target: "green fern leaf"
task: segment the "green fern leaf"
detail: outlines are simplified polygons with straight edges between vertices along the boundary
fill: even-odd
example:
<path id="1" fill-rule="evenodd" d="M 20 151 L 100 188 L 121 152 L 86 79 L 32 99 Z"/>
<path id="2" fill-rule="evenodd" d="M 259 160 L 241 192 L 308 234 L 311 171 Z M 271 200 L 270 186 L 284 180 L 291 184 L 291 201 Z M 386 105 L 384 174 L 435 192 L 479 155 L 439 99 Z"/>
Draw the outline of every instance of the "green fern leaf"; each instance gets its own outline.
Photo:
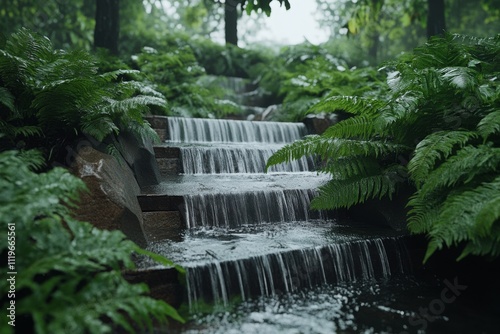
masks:
<path id="1" fill-rule="evenodd" d="M 376 159 L 370 157 L 366 157 L 361 155 L 354 155 L 350 156 L 343 156 L 336 159 L 329 159 L 327 164 L 320 169 L 320 172 L 332 174 L 333 178 L 338 180 L 345 179 L 362 175 L 373 175 L 380 172 L 381 168 L 379 164 Z"/>
<path id="2" fill-rule="evenodd" d="M 366 115 L 361 115 L 346 119 L 331 126 L 324 132 L 323 136 L 333 138 L 337 137 L 340 138 L 353 138 L 368 139 L 375 135 L 381 129 L 376 126 L 376 122 L 373 117 L 370 117 Z"/>
<path id="3" fill-rule="evenodd" d="M 477 137 L 475 133 L 467 131 L 441 131 L 430 134 L 426 137 L 416 146 L 414 154 L 409 163 L 408 168 L 411 178 L 414 180 L 418 187 L 420 187 L 427 177 L 431 170 L 440 159 L 445 158 L 452 154 L 454 148 L 457 146 L 461 147 L 471 139 Z"/>
<path id="4" fill-rule="evenodd" d="M 359 175 L 346 179 L 337 180 L 333 179 L 323 186 L 319 187 L 319 195 L 311 201 L 311 207 L 315 209 L 323 209 L 348 208 L 355 204 L 362 203 L 369 199 L 377 198 L 379 199 L 385 196 L 391 198 L 396 189 L 396 184 L 402 180 L 398 178 L 398 174 L 402 172 L 403 167 L 399 165 L 395 165 L 383 170 L 380 174 L 374 175 Z"/>
<path id="5" fill-rule="evenodd" d="M 31 126 L 28 125 L 24 126 L 18 127 L 14 129 L 13 133 L 15 137 L 20 136 L 26 137 L 30 137 L 41 136 L 42 134 L 42 130 L 40 126 Z"/>
<path id="6" fill-rule="evenodd" d="M 439 218 L 432 228 L 429 234 L 433 244 L 437 249 L 441 249 L 443 245 L 450 246 L 459 244 L 460 242 L 469 241 L 475 244 L 478 238 L 496 238 L 491 234 L 491 230 L 495 223 L 498 223 L 498 209 L 493 207 L 500 201 L 500 177 L 498 177 L 490 182 L 486 182 L 474 189 L 466 190 L 449 196 L 443 203 Z M 495 240 L 497 244 L 500 240 Z"/>
<path id="7" fill-rule="evenodd" d="M 477 128 L 479 135 L 486 139 L 487 137 L 491 135 L 500 133 L 500 111 L 493 111 L 485 116 L 479 123 L 477 127 Z"/>
<path id="8" fill-rule="evenodd" d="M 477 73 L 473 69 L 466 67 L 446 67 L 439 70 L 439 72 L 443 77 L 447 81 L 456 88 L 462 90 L 466 89 L 470 90 L 474 89 L 480 85 L 477 79 Z"/>
<path id="9" fill-rule="evenodd" d="M 137 70 L 132 70 L 120 69 L 114 71 L 105 73 L 100 75 L 100 78 L 107 82 L 111 82 L 112 80 L 116 80 L 119 76 L 126 75 L 137 75 L 141 74 L 141 72 Z"/>
<path id="10" fill-rule="evenodd" d="M 109 135 L 114 133 L 115 134 L 119 134 L 119 129 L 117 125 L 108 117 L 104 116 L 93 115 L 92 119 L 88 119 L 84 121 L 81 129 L 83 133 L 91 136 L 101 142 Z"/>
<path id="11" fill-rule="evenodd" d="M 467 146 L 461 149 L 454 155 L 450 157 L 437 168 L 429 173 L 427 179 L 423 184 L 419 191 L 422 197 L 426 197 L 431 193 L 445 187 L 452 187 L 458 183 L 465 184 L 474 180 L 477 176 L 497 171 L 500 164 L 500 148 L 494 148 L 484 145 L 477 146 L 479 147 Z"/>
<path id="12" fill-rule="evenodd" d="M 323 100 L 315 105 L 309 109 L 309 112 L 316 113 L 323 112 L 327 112 L 329 113 L 341 110 L 349 113 L 356 114 L 370 115 L 377 114 L 379 110 L 386 106 L 387 103 L 379 100 L 353 96 L 334 96 Z"/>
<path id="13" fill-rule="evenodd" d="M 166 106 L 166 102 L 164 99 L 152 96 L 139 95 L 119 101 L 115 100 L 107 100 L 111 103 L 106 108 L 107 112 L 119 114 L 122 113 L 126 113 L 132 110 L 137 109 L 144 110 L 149 105 L 154 105 L 162 107 Z M 142 117 L 139 118 L 142 119 Z"/>
<path id="14" fill-rule="evenodd" d="M 389 154 L 394 155 L 405 152 L 408 152 L 411 148 L 407 146 L 396 144 L 386 141 L 381 141 L 371 140 L 367 141 L 348 139 L 336 138 L 334 139 L 321 136 L 314 135 L 293 143 L 282 148 L 273 154 L 267 161 L 266 168 L 281 163 L 288 162 L 299 159 L 304 156 L 311 156 L 316 155 L 323 159 L 334 158 L 338 158 L 344 156 L 360 155 L 378 157 Z"/>
<path id="15" fill-rule="evenodd" d="M 14 112 L 15 109 L 14 104 L 14 97 L 6 88 L 2 87 L 0 87 L 0 104 L 4 105 L 6 107 L 12 112 Z"/>

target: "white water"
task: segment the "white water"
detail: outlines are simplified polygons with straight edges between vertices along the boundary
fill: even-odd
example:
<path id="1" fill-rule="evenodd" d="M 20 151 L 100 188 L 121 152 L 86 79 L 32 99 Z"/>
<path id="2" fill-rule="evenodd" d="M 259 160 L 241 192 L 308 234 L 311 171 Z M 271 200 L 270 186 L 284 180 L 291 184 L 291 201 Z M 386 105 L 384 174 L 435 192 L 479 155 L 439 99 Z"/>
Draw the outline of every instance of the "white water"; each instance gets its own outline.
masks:
<path id="1" fill-rule="evenodd" d="M 322 212 L 314 211 L 310 211 L 310 201 L 316 193 L 316 190 L 306 189 L 292 189 L 290 190 L 276 190 L 230 193 L 215 193 L 190 195 L 184 196 L 184 201 L 186 209 L 186 223 L 188 228 L 203 227 L 239 227 L 239 226 L 273 222 L 282 223 L 293 221 L 308 221 L 311 219 L 324 219 L 326 214 Z"/>
<path id="2" fill-rule="evenodd" d="M 203 300 L 207 302 L 213 301 L 217 305 L 228 305 L 228 296 L 237 294 L 244 300 L 250 296 L 273 296 L 277 294 L 293 292 L 302 289 L 309 289 L 322 284 L 346 282 L 379 278 L 387 278 L 395 274 L 406 274 L 411 272 L 410 263 L 408 253 L 404 251 L 404 242 L 398 238 L 376 239 L 363 240 L 289 251 L 283 251 L 239 260 L 222 262 L 214 261 L 201 266 L 191 267 L 186 268 L 190 306 L 192 311 L 197 311 L 197 302 Z M 403 256 L 388 257 L 387 252 L 403 254 Z"/>
<path id="3" fill-rule="evenodd" d="M 173 142 L 205 143 L 210 142 L 229 143 L 240 142 L 281 143 L 290 143 L 303 137 L 307 133 L 304 123 L 299 123 L 255 122 L 231 120 L 186 118 L 176 117 L 168 117 L 168 128 L 169 140 Z"/>
<path id="4" fill-rule="evenodd" d="M 202 146 L 200 145 L 180 146 L 182 165 L 183 174 L 208 174 L 231 173 L 264 173 L 267 160 L 282 146 L 278 145 L 246 144 L 248 145 L 212 146 Z M 269 168 L 268 172 L 299 172 L 312 170 L 314 164 L 311 158 L 303 157 L 304 158 L 287 163 L 276 165 Z"/>

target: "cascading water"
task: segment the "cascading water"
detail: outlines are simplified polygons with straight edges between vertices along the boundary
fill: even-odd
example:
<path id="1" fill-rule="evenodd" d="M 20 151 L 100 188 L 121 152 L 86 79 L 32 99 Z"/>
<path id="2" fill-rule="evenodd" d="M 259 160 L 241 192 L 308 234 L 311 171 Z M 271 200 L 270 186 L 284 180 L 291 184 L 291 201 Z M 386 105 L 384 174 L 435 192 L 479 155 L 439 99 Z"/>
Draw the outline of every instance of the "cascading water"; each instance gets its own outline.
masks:
<path id="1" fill-rule="evenodd" d="M 186 267 L 187 297 L 191 310 L 196 311 L 200 301 L 226 306 L 234 295 L 246 301 L 256 296 L 273 296 L 327 284 L 384 278 L 410 271 L 410 264 L 403 240 L 392 235 L 381 237 L 363 237 L 333 233 L 334 227 L 330 212 L 310 211 L 310 203 L 320 185 L 328 180 L 327 175 L 315 175 L 313 161 L 304 159 L 270 170 L 278 173 L 262 175 L 267 159 L 281 147 L 303 137 L 306 131 L 304 124 L 175 118 L 168 118 L 168 145 L 179 147 L 184 174 L 164 185 L 152 189 L 156 191 L 183 198 L 183 216 L 187 229 L 183 242 L 154 245 L 149 248 L 153 251 L 164 255 Z"/>
<path id="2" fill-rule="evenodd" d="M 316 190 L 306 189 L 297 189 L 293 190 L 276 190 L 230 193 L 226 193 L 187 195 L 184 198 L 186 209 L 186 222 L 188 228 L 199 227 L 223 227 L 228 228 L 246 225 L 272 222 L 305 221 L 312 219 L 325 219 L 328 214 L 323 212 L 310 210 L 310 201 L 316 193 Z"/>
<path id="3" fill-rule="evenodd" d="M 320 246 L 283 252 L 272 253 L 233 261 L 212 261 L 201 266 L 187 267 L 186 271 L 189 302 L 195 312 L 197 303 L 202 300 L 209 301 L 222 305 L 227 305 L 229 296 L 240 295 L 243 301 L 252 296 L 271 296 L 280 293 L 292 292 L 301 289 L 309 289 L 322 284 L 346 282 L 379 278 L 387 278 L 392 275 L 410 273 L 411 269 L 409 257 L 402 238 L 376 238 L 365 240 Z"/>
<path id="4" fill-rule="evenodd" d="M 303 137 L 307 132 L 305 125 L 301 123 L 254 122 L 244 121 L 213 119 L 198 119 L 192 118 L 170 117 L 168 120 L 168 132 L 169 140 L 173 142 L 204 143 L 210 142 L 225 143 L 231 143 L 235 142 L 242 143 L 290 143 Z"/>
<path id="5" fill-rule="evenodd" d="M 182 168 L 184 174 L 211 174 L 234 173 L 264 173 L 268 158 L 284 145 L 270 144 L 263 147 L 262 143 L 252 143 L 250 144 L 241 144 L 209 146 L 193 145 L 185 146 L 179 146 L 181 154 Z M 298 160 L 273 166 L 269 168 L 268 172 L 300 172 L 313 170 L 314 166 L 313 159 L 309 157 L 303 157 Z"/>

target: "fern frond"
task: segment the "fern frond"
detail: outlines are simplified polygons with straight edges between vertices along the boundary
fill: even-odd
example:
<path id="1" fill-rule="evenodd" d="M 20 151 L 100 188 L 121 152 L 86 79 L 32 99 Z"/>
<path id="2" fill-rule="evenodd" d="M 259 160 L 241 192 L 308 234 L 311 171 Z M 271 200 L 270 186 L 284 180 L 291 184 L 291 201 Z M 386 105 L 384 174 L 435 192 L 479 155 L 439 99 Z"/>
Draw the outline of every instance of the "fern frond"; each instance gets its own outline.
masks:
<path id="1" fill-rule="evenodd" d="M 391 198 L 396 189 L 396 184 L 401 180 L 398 176 L 404 167 L 399 165 L 395 165 L 389 167 L 378 174 L 372 175 L 359 175 L 344 179 L 339 180 L 333 179 L 319 188 L 319 195 L 311 201 L 311 207 L 315 209 L 323 209 L 348 208 L 355 204 L 362 203 L 369 199 L 380 198 L 387 196 Z"/>
<path id="2" fill-rule="evenodd" d="M 120 70 L 118 70 L 113 71 L 104 73 L 99 76 L 106 82 L 110 82 L 117 79 L 120 76 L 128 74 L 131 75 L 137 75 L 141 74 L 141 72 L 137 70 L 118 69 Z"/>
<path id="3" fill-rule="evenodd" d="M 15 107 L 14 104 L 14 97 L 6 88 L 2 87 L 0 87 L 0 104 L 4 105 L 6 107 L 12 112 L 14 112 Z"/>
<path id="4" fill-rule="evenodd" d="M 408 168 L 411 177 L 415 182 L 418 188 L 425 181 L 431 170 L 440 159 L 445 158 L 452 154 L 453 150 L 456 146 L 462 147 L 471 139 L 478 136 L 473 132 L 467 131 L 438 131 L 427 136 L 416 146 L 414 154 L 409 163 Z"/>
<path id="5" fill-rule="evenodd" d="M 474 89 L 480 85 L 477 79 L 477 73 L 473 69 L 466 67 L 446 67 L 439 70 L 439 72 L 445 80 L 449 82 L 454 87 L 461 90 L 466 89 L 470 90 Z"/>
<path id="6" fill-rule="evenodd" d="M 371 140 L 367 141 L 338 138 L 326 138 L 323 136 L 314 135 L 308 136 L 304 139 L 293 143 L 282 148 L 273 154 L 267 161 L 266 168 L 281 163 L 297 160 L 304 156 L 308 156 L 317 155 L 323 159 L 334 158 L 338 158 L 344 156 L 360 155 L 378 157 L 388 154 L 396 154 L 404 152 L 408 152 L 411 148 L 407 146 L 392 143 L 388 141 L 383 141 Z"/>
<path id="7" fill-rule="evenodd" d="M 500 164 L 500 148 L 495 148 L 485 145 L 481 145 L 477 147 L 467 146 L 461 149 L 454 155 L 450 157 L 437 168 L 431 171 L 419 191 L 422 197 L 426 197 L 431 193 L 445 187 L 451 187 L 459 183 L 465 184 L 473 180 L 478 176 L 484 174 L 498 171 Z"/>
<path id="8" fill-rule="evenodd" d="M 491 235 L 491 230 L 494 224 L 499 222 L 498 207 L 494 207 L 500 202 L 500 176 L 492 181 L 484 183 L 474 189 L 466 190 L 450 196 L 443 203 L 438 220 L 434 225 L 429 233 L 433 245 L 432 249 L 440 249 L 445 245 L 449 247 L 464 241 L 470 241 L 474 242 L 476 238 L 496 237 Z M 432 250 L 426 255 L 426 259 L 432 254 Z"/>
<path id="9" fill-rule="evenodd" d="M 135 91 L 142 95 L 152 96 L 158 98 L 165 99 L 165 96 L 150 85 L 137 81 L 128 81 L 120 83 L 120 88 L 124 87 L 133 91 Z"/>
<path id="10" fill-rule="evenodd" d="M 366 115 L 361 115 L 346 119 L 335 124 L 329 127 L 323 134 L 324 137 L 337 138 L 352 138 L 352 137 L 366 140 L 370 138 L 380 131 L 380 127 L 376 126 L 376 122 L 374 118 Z"/>
<path id="11" fill-rule="evenodd" d="M 166 106 L 166 101 L 162 98 L 152 96 L 140 95 L 121 100 L 117 100 L 109 99 L 110 105 L 106 106 L 106 110 L 113 114 L 127 113 L 128 111 L 136 109 L 143 110 L 149 105 L 154 105 L 162 107 Z M 140 116 L 139 119 L 143 119 Z"/>
<path id="12" fill-rule="evenodd" d="M 14 137 L 20 136 L 27 137 L 41 136 L 43 132 L 42 133 L 42 128 L 39 126 L 34 126 L 27 125 L 19 127 L 15 127 L 13 133 Z"/>
<path id="13" fill-rule="evenodd" d="M 152 143 L 157 144 L 161 142 L 160 138 L 158 134 L 155 130 L 151 128 L 149 122 L 145 121 L 141 122 L 143 123 L 131 122 L 126 122 L 128 123 L 122 125 L 123 127 L 124 128 L 132 132 L 137 138 L 141 138 L 146 140 L 150 140 Z"/>
<path id="14" fill-rule="evenodd" d="M 435 194 L 423 196 L 421 190 L 418 190 L 410 197 L 407 206 L 409 208 L 407 220 L 407 225 L 410 232 L 415 233 L 428 233 L 434 224 L 438 220 L 439 214 L 439 209 L 442 198 L 441 198 Z"/>
<path id="15" fill-rule="evenodd" d="M 332 158 L 327 161 L 326 165 L 320 168 L 320 172 L 327 173 L 331 174 L 333 178 L 338 180 L 345 179 L 362 175 L 373 175 L 379 173 L 381 169 L 380 165 L 375 158 L 358 155 L 353 155 L 351 156 L 345 156 L 339 157 L 335 159 Z"/>
<path id="16" fill-rule="evenodd" d="M 493 111 L 485 116 L 478 124 L 477 128 L 479 135 L 483 137 L 485 139 L 489 137 L 491 135 L 500 133 L 500 111 Z"/>
<path id="17" fill-rule="evenodd" d="M 125 165 L 125 162 L 122 155 L 121 154 L 119 148 L 113 144 L 110 144 L 106 146 L 106 153 L 113 157 L 117 160 L 120 165 Z"/>
<path id="18" fill-rule="evenodd" d="M 83 122 L 81 130 L 84 134 L 89 135 L 101 142 L 109 135 L 114 133 L 115 134 L 119 134 L 119 129 L 118 127 L 109 116 L 103 115 L 98 115 L 94 114 L 87 117 Z"/>
<path id="19" fill-rule="evenodd" d="M 386 102 L 375 99 L 353 96 L 334 96 L 323 100 L 315 105 L 309 109 L 309 112 L 316 113 L 323 112 L 327 112 L 329 113 L 341 110 L 353 114 L 357 114 L 370 115 L 377 114 L 379 110 L 386 106 Z"/>

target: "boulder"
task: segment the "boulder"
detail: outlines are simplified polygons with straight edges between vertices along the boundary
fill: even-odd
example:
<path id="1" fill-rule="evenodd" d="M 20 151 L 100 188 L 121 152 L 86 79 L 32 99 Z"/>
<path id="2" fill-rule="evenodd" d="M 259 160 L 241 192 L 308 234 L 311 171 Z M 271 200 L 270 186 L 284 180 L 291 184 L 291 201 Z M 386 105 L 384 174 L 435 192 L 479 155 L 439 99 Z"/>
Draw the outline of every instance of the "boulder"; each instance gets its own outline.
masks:
<path id="1" fill-rule="evenodd" d="M 143 138 L 138 139 L 134 134 L 122 130 L 118 136 L 118 144 L 122 149 L 121 151 L 125 160 L 132 170 L 139 185 L 141 187 L 158 184 L 160 180 L 160 172 L 156 160 L 151 140 Z"/>
<path id="2" fill-rule="evenodd" d="M 89 222 L 100 229 L 113 230 L 120 230 L 130 239 L 143 247 L 148 244 L 143 230 L 143 221 L 142 212 L 137 199 L 140 189 L 132 172 L 125 162 L 120 162 L 115 158 L 96 150 L 89 146 L 83 146 L 78 151 L 72 166 L 73 173 L 84 181 L 90 191 L 81 193 L 79 207 L 75 213 L 75 218 Z"/>

